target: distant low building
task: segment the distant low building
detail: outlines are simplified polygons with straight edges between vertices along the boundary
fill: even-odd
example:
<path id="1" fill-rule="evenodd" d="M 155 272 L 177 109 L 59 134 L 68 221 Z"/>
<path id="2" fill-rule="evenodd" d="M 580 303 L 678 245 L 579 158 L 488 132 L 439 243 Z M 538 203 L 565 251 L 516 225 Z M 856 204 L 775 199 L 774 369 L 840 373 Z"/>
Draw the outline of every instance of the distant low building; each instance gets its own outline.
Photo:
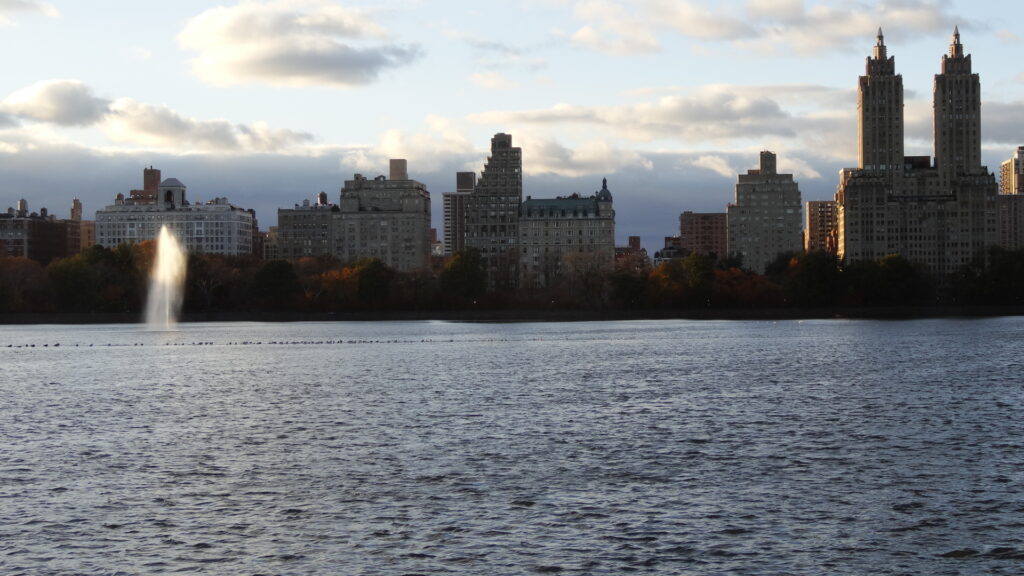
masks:
<path id="1" fill-rule="evenodd" d="M 821 251 L 835 253 L 837 237 L 837 205 L 835 201 L 808 201 L 805 205 L 804 252 Z"/>
<path id="2" fill-rule="evenodd" d="M 646 249 L 641 246 L 641 237 L 637 236 L 629 236 L 627 246 L 615 246 L 615 270 L 631 272 L 640 272 L 649 268 L 651 263 Z"/>
<path id="3" fill-rule="evenodd" d="M 697 252 L 717 259 L 726 258 L 728 249 L 728 229 L 726 213 L 697 213 L 686 211 L 680 215 L 680 231 L 678 248 L 682 256 L 686 256 L 693 252 Z"/>
<path id="4" fill-rule="evenodd" d="M 27 201 L 23 199 L 18 202 L 17 208 L 8 208 L 7 212 L 0 214 L 0 255 L 30 258 L 44 265 L 55 259 L 68 256 L 68 223 L 49 214 L 47 208 L 42 208 L 39 213 L 29 212 Z"/>
<path id="5" fill-rule="evenodd" d="M 443 193 L 444 251 L 444 255 L 449 256 L 465 250 L 466 228 L 466 205 L 468 197 L 473 191 L 476 185 L 476 174 L 472 172 L 458 172 L 456 176 L 456 192 Z"/>
<path id="6" fill-rule="evenodd" d="M 688 257 L 694 250 L 683 250 L 682 245 L 681 236 L 669 236 L 664 238 L 664 246 L 659 250 L 655 251 L 652 261 L 653 266 L 657 267 L 674 259 Z"/>
<path id="7" fill-rule="evenodd" d="M 1024 146 L 1018 146 L 1013 156 L 1001 164 L 1000 181 L 1000 194 L 1007 195 L 1020 195 L 1024 194 Z"/>
<path id="8" fill-rule="evenodd" d="M 313 204 L 307 199 L 291 208 L 278 208 L 278 225 L 275 230 L 275 258 L 294 259 L 338 254 L 339 250 L 336 240 L 336 230 L 340 227 L 341 211 L 339 205 L 328 202 L 327 192 L 320 192 Z"/>

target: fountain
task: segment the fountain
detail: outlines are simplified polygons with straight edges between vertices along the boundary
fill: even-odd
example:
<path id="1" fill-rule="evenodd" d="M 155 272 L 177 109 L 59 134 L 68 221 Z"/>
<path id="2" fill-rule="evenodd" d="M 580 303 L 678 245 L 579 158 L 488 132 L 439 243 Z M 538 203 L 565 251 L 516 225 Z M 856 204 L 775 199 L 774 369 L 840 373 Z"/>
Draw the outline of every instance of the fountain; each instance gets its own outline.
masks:
<path id="1" fill-rule="evenodd" d="M 158 239 L 156 255 L 151 272 L 146 314 L 147 328 L 159 330 L 171 330 L 174 326 L 182 305 L 184 284 L 186 273 L 186 256 L 180 245 L 166 225 L 161 227 Z"/>

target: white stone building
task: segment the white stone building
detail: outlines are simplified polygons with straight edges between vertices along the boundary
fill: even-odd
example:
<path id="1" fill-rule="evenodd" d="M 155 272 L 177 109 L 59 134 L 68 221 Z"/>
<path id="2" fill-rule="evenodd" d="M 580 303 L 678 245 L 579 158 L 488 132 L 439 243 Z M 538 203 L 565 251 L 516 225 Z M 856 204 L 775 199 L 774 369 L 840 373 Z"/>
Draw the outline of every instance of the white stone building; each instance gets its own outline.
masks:
<path id="1" fill-rule="evenodd" d="M 156 238 L 165 224 L 189 253 L 236 255 L 252 255 L 255 220 L 254 211 L 240 208 L 229 203 L 226 198 L 218 198 L 206 203 L 190 203 L 186 198 L 186 186 L 173 177 L 160 183 L 158 197 L 155 202 L 138 202 L 121 194 L 117 195 L 114 204 L 96 212 L 96 243 L 110 249 L 122 243 L 137 243 Z"/>

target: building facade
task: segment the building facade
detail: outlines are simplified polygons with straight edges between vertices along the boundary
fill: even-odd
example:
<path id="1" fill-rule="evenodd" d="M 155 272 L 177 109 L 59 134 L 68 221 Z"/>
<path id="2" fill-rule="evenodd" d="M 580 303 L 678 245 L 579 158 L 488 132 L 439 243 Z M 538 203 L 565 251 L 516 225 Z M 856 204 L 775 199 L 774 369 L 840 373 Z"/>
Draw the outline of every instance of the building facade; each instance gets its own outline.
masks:
<path id="1" fill-rule="evenodd" d="M 335 255 L 347 263 L 366 258 L 376 258 L 389 267 L 401 271 L 409 271 L 428 267 L 431 251 L 430 225 L 431 221 L 430 196 L 425 184 L 409 179 L 406 160 L 391 160 L 390 178 L 379 176 L 371 180 L 359 174 L 344 183 L 339 202 L 340 216 L 335 235 Z M 278 235 L 283 234 L 279 223 Z"/>
<path id="2" fill-rule="evenodd" d="M 96 212 L 96 243 L 107 248 L 113 248 L 122 243 L 136 243 L 157 238 L 161 226 L 167 226 L 187 252 L 203 254 L 252 255 L 255 220 L 253 211 L 240 208 L 229 203 L 226 198 L 217 198 L 210 202 L 193 204 L 187 200 L 185 185 L 175 178 L 168 178 L 159 184 L 155 202 L 147 195 L 137 200 L 118 193 L 114 204 Z"/>
<path id="3" fill-rule="evenodd" d="M 456 177 L 456 192 L 443 193 L 444 252 L 444 256 L 449 256 L 465 250 L 466 227 L 466 202 L 469 195 L 473 193 L 476 185 L 476 174 L 472 172 L 457 172 Z"/>
<path id="4" fill-rule="evenodd" d="M 776 166 L 776 155 L 768 150 L 760 153 L 760 167 L 739 175 L 735 190 L 734 202 L 728 205 L 727 214 L 728 238 L 728 254 L 741 256 L 743 266 L 759 273 L 763 273 L 767 264 L 777 258 L 779 254 L 802 251 L 801 197 L 798 185 L 791 174 L 778 174 Z"/>
<path id="5" fill-rule="evenodd" d="M 677 248 L 679 255 L 684 257 L 694 252 L 710 256 L 716 259 L 726 258 L 728 251 L 728 227 L 727 213 L 697 213 L 686 211 L 679 216 L 680 230 Z M 666 240 L 666 250 L 671 246 Z"/>
<path id="6" fill-rule="evenodd" d="M 291 259 L 335 255 L 338 251 L 336 244 L 336 232 L 339 228 L 341 214 L 339 206 L 329 202 L 325 192 L 320 192 L 313 203 L 307 199 L 291 208 L 278 208 L 278 225 L 275 230 L 273 252 L 276 258 Z"/>
<path id="7" fill-rule="evenodd" d="M 805 218 L 804 227 L 804 252 L 822 251 L 832 253 L 836 251 L 837 206 L 835 201 L 807 201 L 805 205 L 804 214 Z"/>
<path id="8" fill-rule="evenodd" d="M 1007 195 L 1015 195 L 1024 194 L 1024 146 L 1019 146 L 1012 157 L 1001 164 L 1000 183 L 1000 194 Z"/>
<path id="9" fill-rule="evenodd" d="M 29 211 L 27 201 L 23 199 L 18 202 L 17 208 L 8 208 L 7 212 L 0 214 L 0 256 L 24 257 L 37 261 L 44 265 L 57 258 L 64 257 L 75 252 L 69 252 L 68 221 L 60 220 L 49 214 L 47 208 L 42 208 L 39 213 Z"/>
<path id="10" fill-rule="evenodd" d="M 1004 248 L 1014 250 L 1024 250 L 1024 146 L 1019 146 L 1011 158 L 1002 163 L 1000 177 L 1000 192 L 997 199 L 999 245 Z"/>
<path id="11" fill-rule="evenodd" d="M 837 208 L 838 256 L 848 261 L 875 260 L 896 253 L 920 264 L 936 275 L 948 275 L 998 241 L 995 178 L 981 162 L 980 109 L 980 80 L 971 70 L 971 56 L 964 54 L 958 30 L 954 30 L 953 40 L 934 80 L 934 163 L 927 157 L 903 157 L 902 126 L 902 76 L 895 74 L 894 58 L 887 56 L 883 36 L 880 29 L 873 55 L 867 59 L 866 74 L 860 78 L 859 94 L 860 156 L 860 167 L 842 170 L 836 196 Z M 900 138 L 870 138 L 871 133 L 900 134 Z"/>
<path id="12" fill-rule="evenodd" d="M 521 204 L 519 216 L 520 286 L 538 288 L 552 285 L 561 277 L 589 270 L 611 270 L 615 257 L 615 236 L 613 200 L 605 179 L 600 190 L 588 197 L 577 195 L 547 199 L 534 199 L 529 197 Z"/>
<path id="13" fill-rule="evenodd" d="M 522 199 L 522 153 L 520 148 L 512 146 L 512 135 L 498 133 L 491 139 L 491 152 L 473 192 L 466 198 L 465 247 L 475 249 L 480 253 L 489 288 L 510 289 L 515 288 L 519 279 L 518 221 Z"/>

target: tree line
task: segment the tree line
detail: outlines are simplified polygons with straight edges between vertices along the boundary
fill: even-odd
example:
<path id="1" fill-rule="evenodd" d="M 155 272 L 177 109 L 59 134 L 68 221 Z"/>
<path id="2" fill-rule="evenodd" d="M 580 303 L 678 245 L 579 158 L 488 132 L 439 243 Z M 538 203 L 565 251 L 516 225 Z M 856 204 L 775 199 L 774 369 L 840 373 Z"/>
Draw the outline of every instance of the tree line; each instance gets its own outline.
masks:
<path id="1" fill-rule="evenodd" d="M 762 275 L 745 269 L 736 258 L 719 261 L 695 252 L 652 268 L 626 258 L 610 270 L 569 263 L 549 279 L 548 287 L 505 291 L 488 291 L 480 254 L 470 250 L 435 262 L 430 269 L 399 273 L 372 258 L 346 264 L 331 257 L 263 261 L 253 257 L 192 254 L 188 258 L 184 303 L 185 313 L 331 312 L 486 309 L 727 309 L 1000 305 L 1024 305 L 1024 252 L 993 248 L 951 275 L 938 279 L 901 256 L 893 255 L 878 260 L 844 263 L 824 251 L 779 256 Z M 0 313 L 142 313 L 155 249 L 151 241 L 109 249 L 97 246 L 45 266 L 22 257 L 0 257 Z"/>

